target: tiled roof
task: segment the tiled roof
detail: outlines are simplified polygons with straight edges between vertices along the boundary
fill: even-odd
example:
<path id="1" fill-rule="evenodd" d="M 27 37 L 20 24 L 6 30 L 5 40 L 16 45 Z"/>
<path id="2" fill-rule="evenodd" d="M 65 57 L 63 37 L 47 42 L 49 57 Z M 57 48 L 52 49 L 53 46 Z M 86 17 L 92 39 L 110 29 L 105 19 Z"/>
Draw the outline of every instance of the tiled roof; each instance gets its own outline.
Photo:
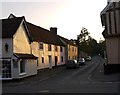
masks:
<path id="1" fill-rule="evenodd" d="M 2 32 L 1 30 L 2 34 L 2 38 L 12 38 L 15 33 L 17 30 L 20 24 L 24 17 L 18 17 L 18 18 L 4 19 L 0 20 L 0 23 L 2 23 Z"/>
<path id="2" fill-rule="evenodd" d="M 41 27 L 35 25 L 28 22 L 27 21 L 27 26 L 30 34 L 33 40 L 34 41 L 43 42 L 48 44 L 52 44 L 56 45 L 65 46 L 62 42 L 58 37 L 58 36 L 52 33 L 48 30 Z"/>
<path id="3" fill-rule="evenodd" d="M 58 37 L 68 44 L 75 46 L 78 46 L 76 44 L 66 38 L 63 37 L 58 35 Z"/>
<path id="4" fill-rule="evenodd" d="M 15 56 L 20 59 L 37 59 L 39 57 L 37 57 L 32 54 L 24 54 L 14 53 Z"/>

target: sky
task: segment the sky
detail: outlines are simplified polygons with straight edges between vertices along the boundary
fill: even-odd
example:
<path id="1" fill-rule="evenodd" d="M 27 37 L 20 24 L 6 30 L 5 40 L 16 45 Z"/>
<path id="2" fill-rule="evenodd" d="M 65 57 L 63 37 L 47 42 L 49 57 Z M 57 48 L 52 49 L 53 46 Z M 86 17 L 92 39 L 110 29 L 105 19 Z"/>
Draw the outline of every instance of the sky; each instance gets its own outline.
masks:
<path id="1" fill-rule="evenodd" d="M 103 39 L 104 39 L 101 33 L 103 32 L 103 29 L 101 24 L 100 13 L 103 10 L 107 3 L 107 0 L 33 0 L 35 1 L 31 0 L 2 0 L 2 14 L 0 19 L 3 19 L 8 17 L 10 13 L 14 14 L 16 16 L 25 16 L 25 19 L 29 22 L 42 27 L 49 30 L 51 26 L 52 27 L 57 27 L 58 31 L 57 30 L 58 35 L 60 35 L 66 38 L 71 39 L 76 39 L 77 37 L 77 35 L 79 35 L 82 28 L 83 27 L 87 28 L 90 35 L 91 36 L 98 41 L 98 40 Z"/>

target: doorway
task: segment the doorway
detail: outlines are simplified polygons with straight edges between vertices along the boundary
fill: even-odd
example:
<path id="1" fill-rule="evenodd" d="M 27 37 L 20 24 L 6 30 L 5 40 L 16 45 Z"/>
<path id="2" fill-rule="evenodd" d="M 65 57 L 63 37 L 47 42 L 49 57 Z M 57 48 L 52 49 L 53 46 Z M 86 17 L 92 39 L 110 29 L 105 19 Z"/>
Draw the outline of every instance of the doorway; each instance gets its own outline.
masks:
<path id="1" fill-rule="evenodd" d="M 58 60 L 57 56 L 55 56 L 55 68 L 57 66 L 57 62 Z"/>

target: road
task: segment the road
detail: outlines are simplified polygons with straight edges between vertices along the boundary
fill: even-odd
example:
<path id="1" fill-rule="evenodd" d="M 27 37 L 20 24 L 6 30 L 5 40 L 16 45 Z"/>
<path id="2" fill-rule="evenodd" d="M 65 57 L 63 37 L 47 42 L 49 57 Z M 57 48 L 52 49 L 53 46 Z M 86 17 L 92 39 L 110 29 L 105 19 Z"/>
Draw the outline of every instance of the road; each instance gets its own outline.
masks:
<path id="1" fill-rule="evenodd" d="M 37 78 L 31 77 L 29 81 L 26 80 L 24 81 L 9 83 L 3 83 L 3 93 L 117 93 L 119 92 L 119 88 L 118 84 L 120 83 L 116 82 L 105 82 L 97 81 L 92 78 L 93 75 L 101 64 L 103 63 L 103 59 L 100 57 L 93 57 L 91 61 L 86 62 L 86 65 L 82 66 L 81 66 L 77 69 L 67 69 L 64 67 L 60 70 L 52 72 L 53 73 L 49 74 L 51 71 L 46 73 L 48 73 L 45 77 L 44 72 L 40 72 L 42 73 L 36 76 L 38 77 L 34 76 Z M 42 78 L 40 77 L 43 76 Z"/>

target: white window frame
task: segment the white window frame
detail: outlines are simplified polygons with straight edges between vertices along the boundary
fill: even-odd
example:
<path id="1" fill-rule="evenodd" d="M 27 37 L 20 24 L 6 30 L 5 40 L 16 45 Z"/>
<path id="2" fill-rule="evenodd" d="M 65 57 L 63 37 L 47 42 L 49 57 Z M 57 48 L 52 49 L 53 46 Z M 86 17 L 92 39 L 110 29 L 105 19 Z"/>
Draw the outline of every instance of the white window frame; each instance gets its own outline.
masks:
<path id="1" fill-rule="evenodd" d="M 24 70 L 25 71 L 21 72 L 21 61 L 24 61 L 22 60 L 27 61 L 25 59 L 21 59 L 19 63 L 19 71 L 20 75 L 25 75 L 26 73 L 26 64 L 24 62 Z"/>

